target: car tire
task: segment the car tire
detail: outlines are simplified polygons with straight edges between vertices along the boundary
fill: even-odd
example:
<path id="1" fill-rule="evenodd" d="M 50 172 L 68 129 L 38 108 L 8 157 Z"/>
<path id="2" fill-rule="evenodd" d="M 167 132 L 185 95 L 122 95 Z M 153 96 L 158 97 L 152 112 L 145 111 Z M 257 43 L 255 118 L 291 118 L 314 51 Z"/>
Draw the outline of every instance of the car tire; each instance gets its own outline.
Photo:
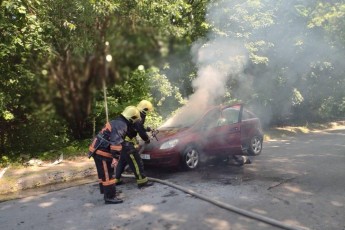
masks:
<path id="1" fill-rule="evenodd" d="M 182 165 L 184 169 L 189 170 L 193 170 L 197 168 L 200 164 L 201 160 L 201 155 L 199 150 L 194 146 L 189 146 L 183 151 L 182 156 Z"/>
<path id="2" fill-rule="evenodd" d="M 258 136 L 256 135 L 252 137 L 248 145 L 248 151 L 249 155 L 255 156 L 260 154 L 262 150 L 263 140 L 260 136 Z"/>

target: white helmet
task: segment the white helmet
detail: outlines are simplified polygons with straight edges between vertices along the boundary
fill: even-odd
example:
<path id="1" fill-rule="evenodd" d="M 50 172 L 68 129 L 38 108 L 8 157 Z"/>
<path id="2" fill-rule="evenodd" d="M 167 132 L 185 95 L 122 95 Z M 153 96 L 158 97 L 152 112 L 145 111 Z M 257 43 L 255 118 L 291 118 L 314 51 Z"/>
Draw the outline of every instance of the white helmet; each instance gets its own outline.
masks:
<path id="1" fill-rule="evenodd" d="M 142 100 L 142 102 L 141 100 L 137 106 L 138 110 L 143 113 L 146 114 L 148 112 L 149 112 L 153 111 L 153 107 L 152 103 L 146 100 Z"/>
<path id="2" fill-rule="evenodd" d="M 121 114 L 129 121 L 133 123 L 134 123 L 139 120 L 141 120 L 140 113 L 138 109 L 134 106 L 129 106 L 124 109 L 124 110 Z"/>

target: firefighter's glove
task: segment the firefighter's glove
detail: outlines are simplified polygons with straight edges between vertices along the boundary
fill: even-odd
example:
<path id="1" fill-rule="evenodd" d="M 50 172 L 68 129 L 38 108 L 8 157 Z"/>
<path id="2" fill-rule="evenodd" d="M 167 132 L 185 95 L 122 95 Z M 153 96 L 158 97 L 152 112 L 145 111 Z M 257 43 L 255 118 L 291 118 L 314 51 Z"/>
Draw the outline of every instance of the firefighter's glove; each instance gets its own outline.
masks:
<path id="1" fill-rule="evenodd" d="M 118 163 L 118 159 L 113 158 L 112 161 L 111 166 L 112 168 L 116 168 L 116 167 Z"/>
<path id="2" fill-rule="evenodd" d="M 151 127 L 146 127 L 146 131 L 149 132 L 153 131 L 152 130 Z"/>
<path id="3" fill-rule="evenodd" d="M 112 157 L 118 160 L 120 157 L 120 152 L 115 150 L 111 150 Z"/>

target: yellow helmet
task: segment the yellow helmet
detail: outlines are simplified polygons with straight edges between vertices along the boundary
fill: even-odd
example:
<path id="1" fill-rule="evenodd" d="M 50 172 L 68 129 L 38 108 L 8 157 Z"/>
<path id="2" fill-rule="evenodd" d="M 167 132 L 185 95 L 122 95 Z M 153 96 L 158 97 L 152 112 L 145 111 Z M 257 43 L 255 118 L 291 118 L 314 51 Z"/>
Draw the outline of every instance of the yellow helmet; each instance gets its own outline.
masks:
<path id="1" fill-rule="evenodd" d="M 149 112 L 153 111 L 153 107 L 152 103 L 146 100 L 142 100 L 142 102 L 141 100 L 137 106 L 138 110 L 143 113 L 146 114 L 148 112 Z"/>
<path id="2" fill-rule="evenodd" d="M 121 114 L 129 121 L 133 123 L 134 123 L 139 120 L 141 120 L 140 113 L 138 109 L 134 106 L 129 106 L 124 109 L 124 110 Z"/>

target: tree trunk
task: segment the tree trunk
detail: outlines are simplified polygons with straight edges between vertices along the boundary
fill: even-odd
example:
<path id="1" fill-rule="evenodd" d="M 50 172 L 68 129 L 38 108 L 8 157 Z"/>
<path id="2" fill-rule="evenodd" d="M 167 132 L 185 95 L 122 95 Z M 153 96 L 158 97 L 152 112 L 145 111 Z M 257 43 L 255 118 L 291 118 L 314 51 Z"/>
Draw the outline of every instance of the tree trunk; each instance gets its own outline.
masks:
<path id="1" fill-rule="evenodd" d="M 75 63 L 71 58 L 69 52 L 66 52 L 66 55 L 57 63 L 52 68 L 53 77 L 54 81 L 52 82 L 57 88 L 57 96 L 55 106 L 57 107 L 57 111 L 67 122 L 72 134 L 75 139 L 82 139 L 87 137 L 85 130 L 89 131 L 92 126 L 87 120 L 91 113 L 92 99 L 93 97 L 92 92 L 97 86 L 97 77 L 94 73 L 99 72 L 95 70 L 100 68 L 101 64 L 97 60 L 89 58 L 82 63 Z"/>

